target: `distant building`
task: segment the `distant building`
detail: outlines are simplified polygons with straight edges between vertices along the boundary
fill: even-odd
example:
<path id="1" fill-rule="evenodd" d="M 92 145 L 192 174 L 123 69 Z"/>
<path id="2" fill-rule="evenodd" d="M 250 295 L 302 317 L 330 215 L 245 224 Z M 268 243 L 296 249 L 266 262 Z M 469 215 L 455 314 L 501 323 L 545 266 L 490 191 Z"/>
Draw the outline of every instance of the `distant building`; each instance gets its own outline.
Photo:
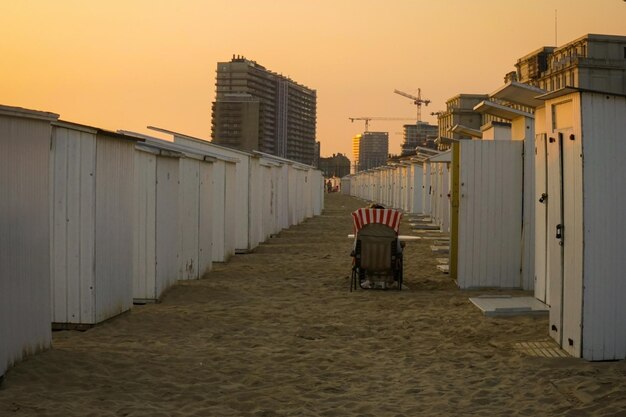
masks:
<path id="1" fill-rule="evenodd" d="M 543 47 L 528 54 L 518 60 L 515 66 L 517 81 L 535 86 L 548 91 L 553 91 L 568 86 L 620 94 L 626 94 L 626 36 L 587 34 L 559 47 Z"/>
<path id="2" fill-rule="evenodd" d="M 356 166 L 356 172 L 357 172 L 384 165 L 387 162 L 389 146 L 388 132 L 364 132 L 364 133 L 355 137 L 353 141 L 353 153 L 356 147 L 358 151 L 358 156 Z"/>
<path id="3" fill-rule="evenodd" d="M 473 110 L 474 107 L 483 100 L 488 100 L 488 94 L 459 94 L 446 101 L 446 110 L 438 113 L 438 128 L 437 147 L 440 151 L 449 149 L 452 143 L 449 139 L 470 139 L 473 137 L 467 132 L 471 130 L 479 132 L 483 122 L 483 115 Z M 456 125 L 463 128 L 454 132 L 452 130 Z"/>
<path id="4" fill-rule="evenodd" d="M 360 141 L 362 136 L 363 135 L 359 134 L 355 136 L 354 136 L 352 140 L 352 156 L 353 156 L 351 169 L 351 173 L 353 174 L 357 172 L 358 172 L 359 154 L 360 150 Z"/>
<path id="5" fill-rule="evenodd" d="M 259 122 L 260 110 L 260 99 L 249 94 L 237 93 L 223 95 L 218 101 L 213 103 L 212 122 L 213 126 L 212 137 L 212 141 L 218 144 L 245 151 L 264 150 L 267 152 L 267 149 L 259 145 L 259 134 L 260 126 Z"/>
<path id="6" fill-rule="evenodd" d="M 438 135 L 438 125 L 432 125 L 421 121 L 416 124 L 405 124 L 403 127 L 403 134 L 404 140 L 401 147 L 402 151 L 400 155 L 405 156 L 415 154 L 415 150 L 416 146 L 436 148 L 435 141 Z"/>
<path id="7" fill-rule="evenodd" d="M 554 50 L 554 47 L 542 47 L 530 53 L 519 59 L 515 65 L 517 71 L 507 74 L 505 77 L 505 82 L 512 81 L 516 81 L 533 85 L 538 87 L 541 76 L 548 68 L 548 59 Z"/>
<path id="8" fill-rule="evenodd" d="M 321 151 L 321 144 L 318 140 L 316 143 L 315 141 L 314 156 L 312 166 L 319 168 L 320 159 Z"/>
<path id="9" fill-rule="evenodd" d="M 234 56 L 230 62 L 220 62 L 217 66 L 216 99 L 212 107 L 212 141 L 217 144 L 248 151 L 257 150 L 307 164 L 313 164 L 315 156 L 316 120 L 316 91 L 299 84 L 288 78 L 270 71 L 255 62 L 239 56 Z"/>
<path id="10" fill-rule="evenodd" d="M 334 156 L 330 157 L 321 157 L 320 160 L 319 168 L 323 173 L 324 177 L 328 178 L 334 176 L 339 177 L 343 177 L 350 174 L 350 160 L 344 155 L 340 153 L 332 155 Z"/>

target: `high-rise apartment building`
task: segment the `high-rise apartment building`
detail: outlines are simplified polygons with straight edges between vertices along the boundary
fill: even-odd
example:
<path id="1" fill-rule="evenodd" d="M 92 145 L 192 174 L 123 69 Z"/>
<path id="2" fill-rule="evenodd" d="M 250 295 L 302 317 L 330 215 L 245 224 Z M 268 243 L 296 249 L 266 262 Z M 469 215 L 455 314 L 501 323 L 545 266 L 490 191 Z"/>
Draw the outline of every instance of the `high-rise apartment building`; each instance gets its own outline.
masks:
<path id="1" fill-rule="evenodd" d="M 359 134 L 355 136 L 354 136 L 352 140 L 352 157 L 351 174 L 353 174 L 359 171 L 358 167 L 359 159 L 360 145 L 360 141 L 362 136 L 363 135 Z"/>
<path id="2" fill-rule="evenodd" d="M 317 142 L 316 140 L 314 150 L 313 161 L 311 165 L 319 169 L 319 165 L 321 157 L 321 144 L 318 140 Z"/>
<path id="3" fill-rule="evenodd" d="M 548 91 L 553 91 L 567 86 L 621 94 L 626 94 L 626 36 L 587 34 L 559 47 L 542 47 L 517 60 L 515 77 L 517 81 L 535 86 Z"/>
<path id="4" fill-rule="evenodd" d="M 416 124 L 405 124 L 403 127 L 403 136 L 404 140 L 401 146 L 402 149 L 401 156 L 405 156 L 415 154 L 415 149 L 417 146 L 426 147 L 435 147 L 434 142 L 438 135 L 438 125 L 432 125 L 421 121 Z"/>
<path id="5" fill-rule="evenodd" d="M 234 56 L 230 62 L 221 62 L 217 64 L 216 99 L 212 107 L 212 141 L 218 144 L 248 151 L 257 150 L 307 164 L 313 164 L 315 157 L 316 119 L 316 91 L 299 84 L 288 78 L 268 70 L 255 62 L 239 56 Z"/>
<path id="6" fill-rule="evenodd" d="M 361 171 L 380 166 L 385 165 L 388 157 L 389 142 L 388 137 L 388 132 L 364 132 L 364 133 L 355 137 L 353 141 L 353 152 L 355 148 L 355 142 L 358 142 L 358 159 L 356 163 L 356 172 Z"/>

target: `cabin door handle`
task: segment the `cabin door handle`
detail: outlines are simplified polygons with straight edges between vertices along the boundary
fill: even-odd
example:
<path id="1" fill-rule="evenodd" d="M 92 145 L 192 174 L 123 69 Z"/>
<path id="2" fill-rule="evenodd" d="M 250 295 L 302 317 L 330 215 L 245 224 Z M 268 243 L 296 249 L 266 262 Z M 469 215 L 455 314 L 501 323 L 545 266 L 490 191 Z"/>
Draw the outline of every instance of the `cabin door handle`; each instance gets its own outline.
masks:
<path id="1" fill-rule="evenodd" d="M 563 239 L 563 232 L 564 228 L 562 224 L 558 224 L 556 227 L 556 238 L 559 239 Z"/>
<path id="2" fill-rule="evenodd" d="M 541 203 L 545 202 L 547 199 L 548 195 L 546 193 L 542 193 L 538 201 Z"/>

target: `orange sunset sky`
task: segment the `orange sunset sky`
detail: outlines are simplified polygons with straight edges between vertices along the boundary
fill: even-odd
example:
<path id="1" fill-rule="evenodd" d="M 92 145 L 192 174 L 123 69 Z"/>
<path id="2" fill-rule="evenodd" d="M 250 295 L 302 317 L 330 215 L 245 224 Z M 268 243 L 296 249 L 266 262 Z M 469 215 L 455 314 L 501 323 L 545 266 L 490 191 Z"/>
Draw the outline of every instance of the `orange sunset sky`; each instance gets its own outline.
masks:
<path id="1" fill-rule="evenodd" d="M 588 33 L 626 35 L 626 2 L 622 0 L 293 0 L 179 0 L 93 0 L 0 0 L 0 104 L 60 113 L 62 119 L 114 130 L 123 129 L 153 134 L 145 126 L 154 125 L 209 139 L 211 126 L 210 110 L 214 95 L 216 62 L 230 60 L 233 54 L 242 55 L 315 90 L 318 94 L 317 133 L 323 157 L 340 151 L 350 157 L 351 137 L 363 130 L 363 122 L 351 123 L 347 117 L 372 116 L 415 117 L 415 107 L 410 100 L 393 93 L 396 88 L 416 95 L 418 86 L 432 103 L 422 109 L 424 121 L 437 122 L 430 113 L 444 108 L 446 99 L 459 93 L 488 93 L 499 87 L 518 58 L 542 46 L 555 44 L 555 8 L 558 16 L 557 37 L 558 46 Z M 403 122 L 373 121 L 369 130 L 390 132 L 390 153 L 398 153 Z"/>

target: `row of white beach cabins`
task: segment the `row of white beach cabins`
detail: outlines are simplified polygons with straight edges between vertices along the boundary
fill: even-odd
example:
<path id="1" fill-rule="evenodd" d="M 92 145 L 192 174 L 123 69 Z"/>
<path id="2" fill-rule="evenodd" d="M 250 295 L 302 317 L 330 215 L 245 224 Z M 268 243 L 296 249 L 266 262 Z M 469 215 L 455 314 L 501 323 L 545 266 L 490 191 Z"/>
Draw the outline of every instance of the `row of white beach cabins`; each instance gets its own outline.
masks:
<path id="1" fill-rule="evenodd" d="M 154 302 L 177 280 L 199 279 L 212 268 L 212 262 L 223 262 L 236 253 L 250 251 L 273 234 L 321 213 L 324 195 L 322 173 L 310 166 L 260 153 L 246 153 L 214 145 L 209 142 L 158 128 L 152 129 L 173 137 L 173 142 L 124 131 L 114 132 L 59 120 L 56 114 L 0 105 L 0 378 L 11 364 L 29 354 L 48 348 L 51 343 L 51 327 L 88 327 L 131 309 L 133 302 Z"/>
<path id="2" fill-rule="evenodd" d="M 424 150 L 414 158 L 347 177 L 342 180 L 342 190 L 352 195 L 398 208 L 410 213 L 429 215 L 442 231 L 450 233 L 449 271 L 461 289 L 516 288 L 533 291 L 536 298 L 549 306 L 549 333 L 571 356 L 594 360 L 626 359 L 626 97 L 622 95 L 570 88 L 548 93 L 524 84 L 510 82 L 492 93 L 490 99 L 477 105 L 474 109 L 511 122 L 486 124 L 481 131 L 468 132 L 478 140 L 458 140 L 445 154 Z M 457 125 L 453 130 L 471 130 Z"/>

